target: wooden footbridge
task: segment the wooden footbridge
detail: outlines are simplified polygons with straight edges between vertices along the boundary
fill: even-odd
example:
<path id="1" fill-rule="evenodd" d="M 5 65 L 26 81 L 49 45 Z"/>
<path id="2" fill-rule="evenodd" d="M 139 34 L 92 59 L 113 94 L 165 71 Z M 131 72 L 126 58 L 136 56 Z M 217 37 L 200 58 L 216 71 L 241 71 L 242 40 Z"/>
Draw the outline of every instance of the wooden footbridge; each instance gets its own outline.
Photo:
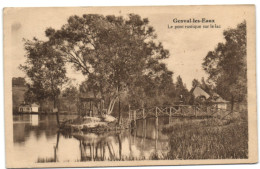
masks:
<path id="1" fill-rule="evenodd" d="M 227 116 L 232 112 L 228 111 L 230 110 L 222 109 L 212 106 L 206 106 L 188 105 L 172 105 L 174 106 L 164 107 L 159 107 L 145 108 L 137 109 L 133 110 L 129 108 L 129 121 L 134 121 L 151 117 L 169 116 L 170 117 L 218 117 L 223 118 Z"/>

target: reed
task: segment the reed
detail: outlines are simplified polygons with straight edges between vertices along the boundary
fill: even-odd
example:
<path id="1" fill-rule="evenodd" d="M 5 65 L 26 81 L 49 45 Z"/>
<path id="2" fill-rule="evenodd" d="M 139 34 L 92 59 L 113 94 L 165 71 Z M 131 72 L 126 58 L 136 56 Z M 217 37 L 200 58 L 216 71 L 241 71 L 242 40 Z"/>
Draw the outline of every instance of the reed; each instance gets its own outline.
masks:
<path id="1" fill-rule="evenodd" d="M 248 129 L 247 120 L 244 118 L 233 119 L 231 118 L 227 120 L 213 119 L 207 119 L 200 121 L 196 121 L 182 124 L 178 125 L 169 126 L 163 129 L 163 132 L 170 133 L 170 140 L 169 145 L 170 147 L 170 151 L 162 156 L 163 159 L 244 159 L 248 158 Z"/>

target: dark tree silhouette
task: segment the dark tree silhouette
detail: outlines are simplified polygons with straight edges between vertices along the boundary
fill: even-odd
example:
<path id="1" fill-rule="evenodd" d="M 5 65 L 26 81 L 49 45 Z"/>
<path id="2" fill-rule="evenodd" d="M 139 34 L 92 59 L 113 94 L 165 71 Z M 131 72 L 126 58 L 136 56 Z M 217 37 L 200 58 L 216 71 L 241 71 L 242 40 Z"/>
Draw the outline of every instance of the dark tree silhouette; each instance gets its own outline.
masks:
<path id="1" fill-rule="evenodd" d="M 233 106 L 235 102 L 241 102 L 247 100 L 247 78 L 246 53 L 247 55 L 246 49 L 247 45 L 246 30 L 246 23 L 245 21 L 242 23 L 237 25 L 237 28 L 225 30 L 223 34 L 225 38 L 226 42 L 224 43 L 219 43 L 217 47 L 214 51 L 210 51 L 204 59 L 203 66 L 204 70 L 209 74 L 209 80 L 213 82 L 216 87 L 216 91 L 223 97 L 231 102 L 231 110 L 233 110 Z"/>

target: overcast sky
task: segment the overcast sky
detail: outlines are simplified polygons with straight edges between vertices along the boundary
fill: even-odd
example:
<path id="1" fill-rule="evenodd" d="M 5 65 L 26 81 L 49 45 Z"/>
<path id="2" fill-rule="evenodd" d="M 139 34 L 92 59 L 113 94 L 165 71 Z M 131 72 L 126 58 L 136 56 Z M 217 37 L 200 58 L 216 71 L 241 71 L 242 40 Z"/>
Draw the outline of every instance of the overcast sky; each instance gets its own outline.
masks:
<path id="1" fill-rule="evenodd" d="M 166 8 L 164 10 L 143 8 L 97 8 L 99 9 L 91 8 L 31 8 L 10 10 L 6 16 L 5 19 L 10 25 L 12 36 L 12 56 L 13 63 L 12 72 L 14 77 L 25 77 L 25 74 L 17 67 L 25 61 L 25 52 L 22 39 L 32 39 L 34 36 L 45 41 L 44 32 L 46 28 L 51 27 L 58 29 L 65 23 L 69 16 L 73 15 L 77 15 L 81 16 L 86 13 L 97 13 L 105 15 L 113 14 L 125 16 L 130 13 L 135 13 L 148 18 L 150 21 L 150 25 L 154 27 L 155 31 L 158 35 L 158 40 L 162 42 L 164 47 L 170 51 L 170 58 L 164 61 L 168 66 L 169 69 L 174 72 L 173 79 L 175 80 L 178 75 L 182 77 L 189 90 L 191 87 L 191 83 L 194 78 L 201 79 L 201 77 L 207 78 L 206 74 L 202 69 L 203 58 L 207 55 L 208 51 L 213 50 L 219 42 L 223 42 L 224 40 L 222 33 L 226 28 L 235 28 L 237 24 L 242 22 L 245 18 L 242 8 L 238 7 L 233 9 L 222 7 L 220 11 L 215 7 L 208 8 L 204 7 L 180 7 Z M 207 29 L 168 29 L 168 25 L 182 25 L 171 22 L 174 18 L 183 19 L 188 19 L 192 18 L 199 19 L 203 18 L 210 19 L 214 19 L 216 24 L 221 26 L 221 28 Z M 72 69 L 68 69 L 68 77 L 76 79 L 74 83 L 80 83 L 83 79 L 80 72 L 76 72 Z M 185 25 L 196 25 L 193 23 L 186 23 Z M 209 25 L 207 24 L 195 24 L 198 25 Z"/>

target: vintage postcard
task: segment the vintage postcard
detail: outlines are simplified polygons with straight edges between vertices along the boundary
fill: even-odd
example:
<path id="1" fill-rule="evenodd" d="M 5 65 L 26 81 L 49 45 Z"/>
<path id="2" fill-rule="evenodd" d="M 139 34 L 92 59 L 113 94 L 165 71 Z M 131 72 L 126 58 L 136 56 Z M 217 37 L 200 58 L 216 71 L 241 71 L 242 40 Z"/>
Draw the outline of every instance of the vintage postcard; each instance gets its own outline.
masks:
<path id="1" fill-rule="evenodd" d="M 218 6 L 164 6 L 130 7 L 77 7 L 63 8 L 59 7 L 39 8 L 4 8 L 4 57 L 6 168 L 66 167 L 170 165 L 258 163 L 257 140 L 256 79 L 255 5 L 220 5 Z"/>

